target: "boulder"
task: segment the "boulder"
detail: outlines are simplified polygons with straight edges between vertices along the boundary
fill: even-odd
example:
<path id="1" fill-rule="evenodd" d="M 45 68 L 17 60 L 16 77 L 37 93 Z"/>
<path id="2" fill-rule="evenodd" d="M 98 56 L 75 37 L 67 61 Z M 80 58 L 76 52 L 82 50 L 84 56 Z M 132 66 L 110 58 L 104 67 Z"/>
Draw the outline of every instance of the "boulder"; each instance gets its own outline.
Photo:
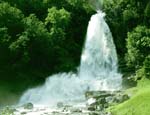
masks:
<path id="1" fill-rule="evenodd" d="M 121 103 L 129 99 L 129 96 L 126 94 L 119 94 L 114 97 L 114 102 L 119 103 Z"/>
<path id="2" fill-rule="evenodd" d="M 61 102 L 58 102 L 57 105 L 58 108 L 60 108 L 64 106 L 65 105 Z"/>
<path id="3" fill-rule="evenodd" d="M 89 106 L 88 109 L 90 111 L 96 111 L 96 106 Z"/>
<path id="4" fill-rule="evenodd" d="M 69 110 L 74 113 L 74 112 L 77 113 L 82 113 L 82 109 L 78 108 L 73 108 Z"/>
<path id="5" fill-rule="evenodd" d="M 85 94 L 85 96 L 87 99 L 92 98 L 98 99 L 99 98 L 104 98 L 112 95 L 112 92 L 108 91 L 87 91 Z"/>
<path id="6" fill-rule="evenodd" d="M 33 109 L 33 107 L 34 107 L 32 103 L 27 103 L 23 105 L 24 109 Z"/>
<path id="7" fill-rule="evenodd" d="M 94 98 L 89 98 L 87 101 L 87 105 L 90 105 L 96 102 L 96 99 Z"/>

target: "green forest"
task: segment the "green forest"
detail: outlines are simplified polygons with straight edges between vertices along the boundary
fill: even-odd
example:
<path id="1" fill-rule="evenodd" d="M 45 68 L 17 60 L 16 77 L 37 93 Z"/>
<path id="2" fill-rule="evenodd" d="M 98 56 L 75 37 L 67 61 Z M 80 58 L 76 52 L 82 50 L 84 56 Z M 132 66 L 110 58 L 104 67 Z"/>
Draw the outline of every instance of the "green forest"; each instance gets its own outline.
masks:
<path id="1" fill-rule="evenodd" d="M 91 4 L 94 2 L 85 0 L 1 0 L 0 3 L 0 98 L 5 96 L 10 100 L 10 96 L 6 96 L 8 92 L 14 94 L 19 95 L 26 89 L 43 83 L 47 77 L 55 73 L 72 71 L 76 72 L 80 62 L 80 58 L 84 44 L 88 23 L 91 16 L 96 12 Z M 103 4 L 99 6 L 106 15 L 105 19 L 109 26 L 113 36 L 116 48 L 117 49 L 119 70 L 123 75 L 123 79 L 127 79 L 126 84 L 134 87 L 126 90 L 126 92 L 133 93 L 134 97 L 123 103 L 115 106 L 109 109 L 115 115 L 149 115 L 150 101 L 150 30 L 150 0 L 103 0 Z M 1 98 L 0 102 L 4 100 Z M 147 97 L 142 99 L 142 97 Z"/>

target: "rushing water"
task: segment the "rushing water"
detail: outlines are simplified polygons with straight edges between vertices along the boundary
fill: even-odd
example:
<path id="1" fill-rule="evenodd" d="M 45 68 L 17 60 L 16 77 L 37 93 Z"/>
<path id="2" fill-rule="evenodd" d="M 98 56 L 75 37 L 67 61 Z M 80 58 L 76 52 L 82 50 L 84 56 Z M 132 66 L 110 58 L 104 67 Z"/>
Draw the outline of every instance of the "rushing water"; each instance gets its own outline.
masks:
<path id="1" fill-rule="evenodd" d="M 119 90 L 121 87 L 122 80 L 121 76 L 122 75 L 117 72 L 117 56 L 115 47 L 111 33 L 107 24 L 104 19 L 105 15 L 103 12 L 99 11 L 94 15 L 92 16 L 88 26 L 87 33 L 86 41 L 85 44 L 81 58 L 81 63 L 79 67 L 79 71 L 76 73 L 61 73 L 53 75 L 48 78 L 47 79 L 44 85 L 42 86 L 27 90 L 22 96 L 20 100 L 19 104 L 30 102 L 34 104 L 37 104 L 53 106 L 59 102 L 67 103 L 71 103 L 84 101 L 85 97 L 84 96 L 85 92 L 89 90 Z"/>

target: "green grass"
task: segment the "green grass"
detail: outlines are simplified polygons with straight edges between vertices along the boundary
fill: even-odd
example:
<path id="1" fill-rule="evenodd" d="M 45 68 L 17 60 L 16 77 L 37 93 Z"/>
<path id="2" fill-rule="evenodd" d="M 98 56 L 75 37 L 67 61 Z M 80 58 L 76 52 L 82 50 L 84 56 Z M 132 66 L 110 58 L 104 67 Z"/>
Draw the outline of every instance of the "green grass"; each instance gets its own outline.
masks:
<path id="1" fill-rule="evenodd" d="M 127 90 L 127 93 L 131 93 L 133 96 L 129 100 L 125 102 L 115 106 L 111 108 L 110 107 L 110 111 L 111 111 L 113 115 L 150 115 L 150 80 L 146 79 L 144 79 L 139 82 L 137 87 Z"/>

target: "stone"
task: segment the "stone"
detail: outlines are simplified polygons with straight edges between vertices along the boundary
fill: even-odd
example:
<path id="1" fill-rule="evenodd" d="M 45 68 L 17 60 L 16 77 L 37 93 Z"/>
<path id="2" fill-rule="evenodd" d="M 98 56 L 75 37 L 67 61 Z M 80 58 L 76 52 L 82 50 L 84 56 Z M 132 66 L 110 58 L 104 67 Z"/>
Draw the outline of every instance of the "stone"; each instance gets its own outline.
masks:
<path id="1" fill-rule="evenodd" d="M 114 97 L 114 102 L 119 103 L 121 103 L 129 99 L 129 96 L 126 94 L 118 94 L 120 95 L 116 95 L 115 99 Z"/>
<path id="2" fill-rule="evenodd" d="M 23 115 L 27 114 L 27 112 L 21 112 L 21 115 Z"/>
<path id="3" fill-rule="evenodd" d="M 103 107 L 106 108 L 108 108 L 109 107 L 108 103 L 105 103 Z"/>
<path id="4" fill-rule="evenodd" d="M 90 115 L 100 115 L 99 112 L 92 112 L 90 113 L 88 114 Z"/>
<path id="5" fill-rule="evenodd" d="M 80 113 L 83 111 L 79 108 L 73 108 L 72 107 L 71 112 L 75 112 Z"/>
<path id="6" fill-rule="evenodd" d="M 108 96 L 110 97 L 106 97 L 105 99 L 107 103 L 113 103 L 114 97 L 112 96 Z"/>
<path id="7" fill-rule="evenodd" d="M 89 106 L 88 109 L 90 111 L 95 111 L 96 110 L 96 106 Z"/>
<path id="8" fill-rule="evenodd" d="M 112 115 L 111 112 L 106 112 L 105 115 Z"/>
<path id="9" fill-rule="evenodd" d="M 60 108 L 64 106 L 65 105 L 61 102 L 58 102 L 57 105 L 58 108 Z"/>
<path id="10" fill-rule="evenodd" d="M 32 103 L 27 103 L 23 105 L 24 109 L 33 109 L 33 107 L 34 107 Z"/>
<path id="11" fill-rule="evenodd" d="M 129 99 L 129 96 L 127 94 L 123 94 L 125 95 L 122 95 L 122 101 L 125 101 Z"/>
<path id="12" fill-rule="evenodd" d="M 101 111 L 105 108 L 102 106 L 104 105 L 100 104 L 96 106 L 96 110 Z"/>
<path id="13" fill-rule="evenodd" d="M 106 101 L 104 97 L 99 99 L 98 98 L 97 102 L 103 105 L 104 103 L 105 105 Z"/>
<path id="14" fill-rule="evenodd" d="M 91 98 L 87 100 L 87 104 L 90 105 L 96 102 L 96 99 L 95 98 Z"/>
<path id="15" fill-rule="evenodd" d="M 92 97 L 96 99 L 101 98 L 107 97 L 112 95 L 112 92 L 108 91 L 87 91 L 85 94 L 85 96 L 87 99 L 92 98 Z"/>

